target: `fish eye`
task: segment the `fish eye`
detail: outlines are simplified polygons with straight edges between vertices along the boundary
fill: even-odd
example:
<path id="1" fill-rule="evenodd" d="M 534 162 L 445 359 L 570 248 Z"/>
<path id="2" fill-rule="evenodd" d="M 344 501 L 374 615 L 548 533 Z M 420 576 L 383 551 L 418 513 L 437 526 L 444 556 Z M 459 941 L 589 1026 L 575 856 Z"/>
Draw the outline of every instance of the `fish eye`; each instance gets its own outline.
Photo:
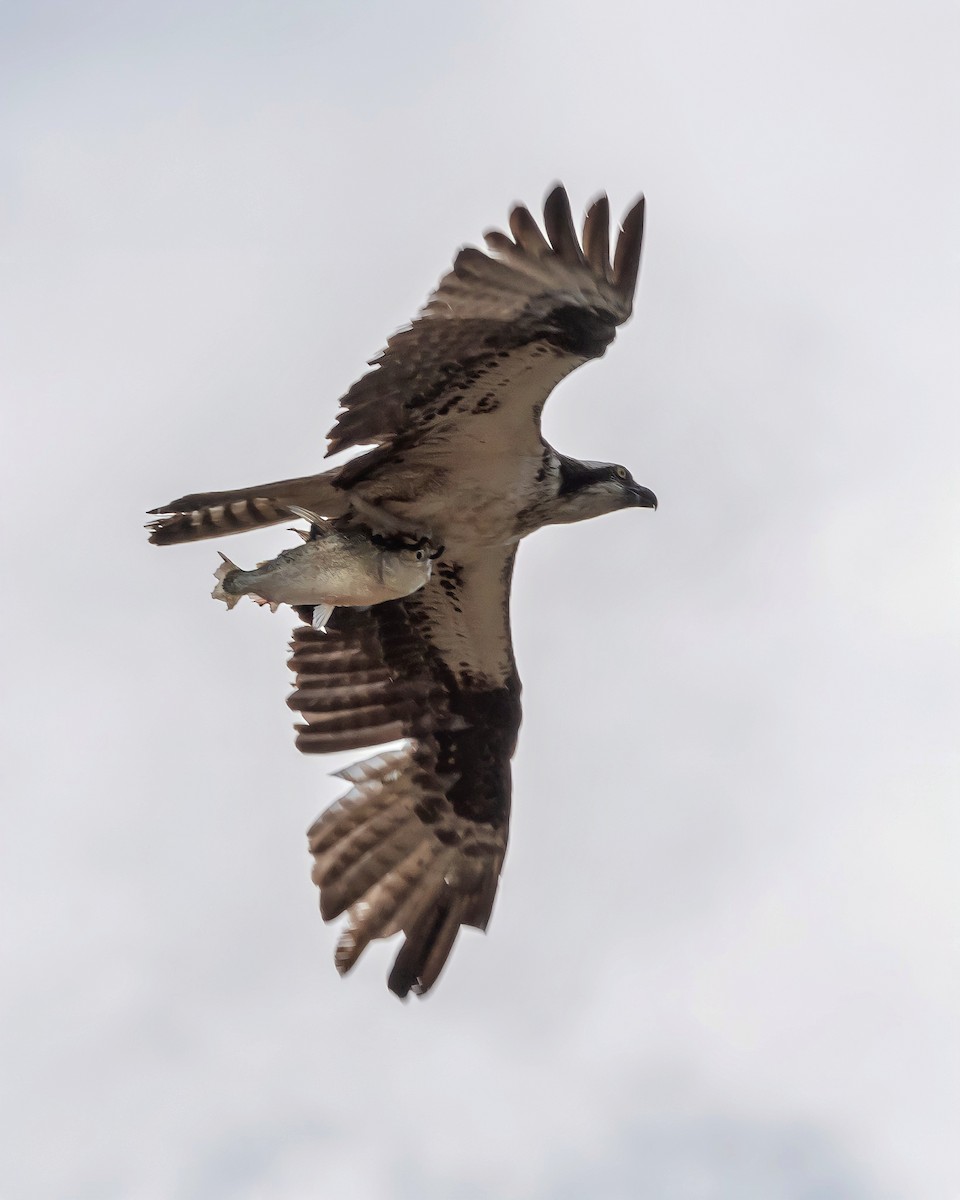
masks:
<path id="1" fill-rule="evenodd" d="M 628 476 L 628 471 L 622 466 L 617 466 L 614 468 L 614 472 L 618 479 L 622 480 L 626 480 Z"/>

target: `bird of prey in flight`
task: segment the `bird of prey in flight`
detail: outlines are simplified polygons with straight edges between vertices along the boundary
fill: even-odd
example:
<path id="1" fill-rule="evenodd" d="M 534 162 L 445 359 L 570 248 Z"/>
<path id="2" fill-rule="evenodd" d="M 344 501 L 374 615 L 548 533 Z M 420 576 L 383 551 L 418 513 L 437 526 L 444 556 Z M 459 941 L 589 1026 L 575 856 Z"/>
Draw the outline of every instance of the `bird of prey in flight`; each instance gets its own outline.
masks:
<path id="1" fill-rule="evenodd" d="M 326 453 L 367 446 L 345 464 L 315 475 L 233 490 L 186 495 L 153 511 L 150 540 L 159 546 L 231 534 L 288 520 L 296 508 L 320 515 L 335 529 L 365 529 L 372 537 L 424 538 L 442 549 L 425 586 L 409 595 L 366 607 L 337 607 L 325 632 L 312 627 L 308 608 L 293 636 L 290 664 L 297 680 L 288 704 L 299 716 L 296 744 L 303 753 L 336 752 L 403 742 L 339 773 L 351 787 L 308 831 L 323 919 L 348 916 L 334 956 L 339 972 L 350 970 L 370 940 L 405 934 L 387 983 L 396 995 L 424 994 L 436 983 L 461 926 L 487 927 L 507 846 L 512 763 L 521 717 L 520 684 L 511 643 L 508 599 L 519 541 L 542 526 L 576 522 L 628 507 L 656 508 L 656 497 L 621 465 L 577 460 L 555 451 L 541 436 L 541 409 L 557 382 L 589 359 L 601 356 L 632 311 L 641 255 L 644 203 L 640 197 L 626 214 L 611 257 L 609 204 L 603 194 L 589 206 L 579 239 L 565 190 L 558 184 L 544 201 L 543 230 L 523 205 L 510 212 L 510 234 L 487 232 L 487 251 L 465 247 L 413 322 L 399 331 L 343 398 Z"/>

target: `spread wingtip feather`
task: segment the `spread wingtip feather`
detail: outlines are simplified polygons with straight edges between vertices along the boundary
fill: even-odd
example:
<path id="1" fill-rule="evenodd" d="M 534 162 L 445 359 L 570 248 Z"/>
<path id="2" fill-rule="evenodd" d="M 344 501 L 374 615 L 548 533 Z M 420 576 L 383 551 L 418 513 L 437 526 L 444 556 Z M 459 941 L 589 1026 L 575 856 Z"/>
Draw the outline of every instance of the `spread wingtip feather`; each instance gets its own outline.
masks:
<path id="1" fill-rule="evenodd" d="M 549 193 L 544 204 L 544 221 L 548 237 L 555 253 L 565 262 L 574 267 L 583 266 L 584 260 L 574 224 L 570 203 L 566 190 L 559 183 Z"/>
<path id="2" fill-rule="evenodd" d="M 613 265 L 613 278 L 615 286 L 625 301 L 632 305 L 632 301 L 636 287 L 642 250 L 645 213 L 645 197 L 641 194 L 625 216 L 617 242 Z"/>

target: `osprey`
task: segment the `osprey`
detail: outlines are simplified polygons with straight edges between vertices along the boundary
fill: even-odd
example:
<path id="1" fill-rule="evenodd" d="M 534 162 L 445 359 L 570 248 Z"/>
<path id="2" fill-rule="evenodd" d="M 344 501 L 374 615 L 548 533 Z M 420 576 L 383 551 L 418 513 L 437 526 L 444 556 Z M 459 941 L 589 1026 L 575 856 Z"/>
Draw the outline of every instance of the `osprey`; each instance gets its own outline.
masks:
<path id="1" fill-rule="evenodd" d="M 186 495 L 152 511 L 151 542 L 164 545 L 230 534 L 287 520 L 299 508 L 318 514 L 340 529 L 362 528 L 374 536 L 426 539 L 443 549 L 425 586 L 402 599 L 336 610 L 325 632 L 312 627 L 308 608 L 293 635 L 290 664 L 296 679 L 288 704 L 301 718 L 295 743 L 305 753 L 344 751 L 402 740 L 403 745 L 340 772 L 351 788 L 307 833 L 323 919 L 348 914 L 334 957 L 341 975 L 350 969 L 371 940 L 405 934 L 387 984 L 396 995 L 425 994 L 438 979 L 462 924 L 484 929 L 491 915 L 506 847 L 511 796 L 511 765 L 521 719 L 520 684 L 511 643 L 508 599 L 519 540 L 545 525 L 575 522 L 628 507 L 656 508 L 656 497 L 620 465 L 575 460 L 556 451 L 541 435 L 543 403 L 560 380 L 589 359 L 601 356 L 632 311 L 642 244 L 644 201 L 640 197 L 623 220 L 611 262 L 609 204 L 602 194 L 588 209 L 579 240 L 565 190 L 557 185 L 544 201 L 544 234 L 526 207 L 514 207 L 509 220 L 512 237 L 496 230 L 485 234 L 488 253 L 464 247 L 413 323 L 398 332 L 343 398 L 326 453 L 373 446 L 340 466 L 319 474 L 235 490 Z"/>

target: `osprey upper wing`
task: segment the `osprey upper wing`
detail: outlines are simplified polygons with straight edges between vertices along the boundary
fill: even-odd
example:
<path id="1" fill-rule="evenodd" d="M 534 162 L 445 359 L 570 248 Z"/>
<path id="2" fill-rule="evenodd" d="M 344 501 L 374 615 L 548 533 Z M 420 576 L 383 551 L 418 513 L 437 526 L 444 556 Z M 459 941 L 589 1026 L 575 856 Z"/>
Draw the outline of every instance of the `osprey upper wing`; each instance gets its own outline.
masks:
<path id="1" fill-rule="evenodd" d="M 449 439 L 471 417 L 521 405 L 538 431 L 540 407 L 558 381 L 586 360 L 603 354 L 619 326 L 631 316 L 642 245 L 644 202 L 641 196 L 625 217 L 611 264 L 609 240 L 609 206 L 606 196 L 597 198 L 586 213 L 581 244 L 575 229 L 566 192 L 559 184 L 548 195 L 544 208 L 545 237 L 527 208 L 518 205 L 510 215 L 511 238 L 496 230 L 484 235 L 490 254 L 471 247 L 463 249 L 414 322 L 391 337 L 384 351 L 370 363 L 374 368 L 355 383 L 341 400 L 342 410 L 329 436 L 329 454 L 355 445 L 380 444 L 408 435 L 441 433 Z"/>
<path id="2" fill-rule="evenodd" d="M 528 210 L 520 205 L 510 215 L 511 238 L 497 231 L 486 234 L 489 255 L 471 247 L 462 250 L 416 320 L 390 338 L 387 347 L 341 400 L 341 411 L 329 437 L 329 454 L 351 446 L 379 444 L 387 456 L 413 446 L 419 458 L 408 465 L 415 474 L 448 456 L 447 467 L 454 471 L 480 448 L 519 456 L 542 453 L 539 418 L 543 404 L 558 381 L 586 360 L 603 354 L 618 328 L 631 314 L 642 249 L 644 202 L 641 196 L 626 215 L 611 261 L 609 203 L 602 195 L 590 206 L 578 241 L 566 192 L 557 185 L 544 204 L 545 237 Z M 224 535 L 289 519 L 289 503 L 309 507 L 331 517 L 343 515 L 350 503 L 342 485 L 374 461 L 368 456 L 357 465 L 349 464 L 336 475 L 309 476 L 243 488 L 189 494 L 151 511 L 151 542 L 168 544 Z"/>
<path id="3" fill-rule="evenodd" d="M 440 973 L 462 924 L 485 928 L 491 912 L 506 847 L 511 789 L 510 763 L 520 722 L 520 686 L 511 649 L 508 607 L 515 546 L 486 551 L 468 564 L 441 560 L 426 588 L 406 598 L 364 610 L 337 608 L 326 635 L 304 625 L 294 632 L 292 664 L 297 687 L 287 703 L 302 716 L 296 743 L 303 752 L 341 751 L 406 738 L 403 748 L 381 754 L 340 773 L 353 787 L 308 831 L 322 913 L 326 921 L 347 912 L 348 924 L 335 952 L 341 974 L 351 967 L 369 942 L 403 930 L 406 936 L 389 979 L 389 987 L 400 996 L 428 991 Z"/>

